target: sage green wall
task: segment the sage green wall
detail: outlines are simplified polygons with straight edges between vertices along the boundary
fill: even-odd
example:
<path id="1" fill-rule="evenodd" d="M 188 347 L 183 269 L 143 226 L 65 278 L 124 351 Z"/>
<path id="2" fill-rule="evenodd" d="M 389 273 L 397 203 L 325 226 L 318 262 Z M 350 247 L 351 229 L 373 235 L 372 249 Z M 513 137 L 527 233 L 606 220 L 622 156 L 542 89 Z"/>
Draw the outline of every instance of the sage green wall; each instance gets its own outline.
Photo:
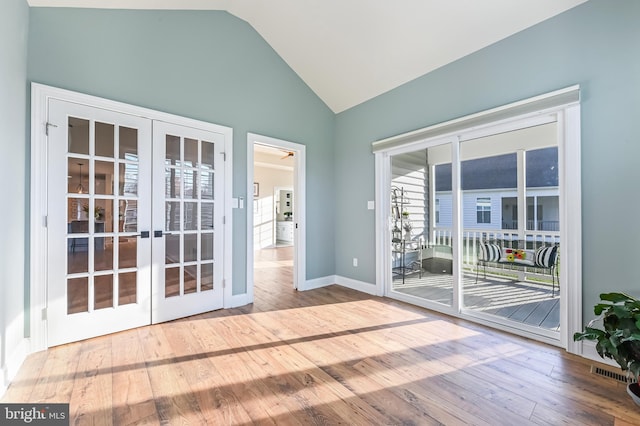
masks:
<path id="1" fill-rule="evenodd" d="M 343 214 L 336 224 L 336 274 L 370 283 L 375 283 L 374 234 L 374 215 L 366 209 L 366 201 L 374 198 L 374 158 L 371 152 L 371 142 L 380 139 L 576 84 L 581 84 L 582 141 L 583 255 L 584 319 L 590 319 L 599 292 L 621 290 L 640 295 L 639 274 L 635 260 L 640 258 L 640 226 L 635 214 L 640 210 L 638 187 L 640 180 L 640 63 L 640 3 L 636 0 L 591 0 L 586 3 L 406 84 L 396 89 L 338 115 L 336 122 L 336 205 Z M 351 267 L 352 257 L 360 257 L 359 268 Z"/>
<path id="2" fill-rule="evenodd" d="M 234 132 L 233 165 L 233 195 L 246 198 L 246 132 L 252 132 L 304 144 L 307 150 L 307 280 L 334 274 L 333 129 L 334 115 L 326 106 L 247 23 L 225 12 L 211 11 L 152 11 L 32 8 L 30 12 L 29 63 L 28 80 L 232 127 Z M 246 285 L 246 210 L 235 209 L 233 219 L 233 294 L 245 293 Z"/>
<path id="3" fill-rule="evenodd" d="M 25 254 L 27 229 L 27 188 L 28 182 L 26 169 L 27 155 L 26 133 L 27 95 L 27 36 L 29 25 L 29 18 L 26 0 L 4 0 L 0 17 L 0 183 L 0 198 L 4 206 L 0 209 L 0 222 L 2 226 L 2 236 L 0 240 L 0 395 L 7 379 L 7 363 L 17 351 L 25 331 L 24 316 L 27 258 Z"/>

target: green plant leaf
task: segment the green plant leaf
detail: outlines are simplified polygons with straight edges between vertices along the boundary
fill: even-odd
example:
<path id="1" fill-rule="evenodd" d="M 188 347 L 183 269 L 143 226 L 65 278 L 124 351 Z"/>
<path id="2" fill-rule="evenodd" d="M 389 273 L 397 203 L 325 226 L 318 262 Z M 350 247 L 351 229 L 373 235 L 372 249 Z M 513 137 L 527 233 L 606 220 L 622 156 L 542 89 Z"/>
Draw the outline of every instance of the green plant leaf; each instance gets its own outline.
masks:
<path id="1" fill-rule="evenodd" d="M 595 315 L 599 316 L 600 315 L 605 311 L 609 309 L 613 305 L 609 304 L 596 304 L 594 307 L 594 311 Z"/>
<path id="2" fill-rule="evenodd" d="M 604 293 L 600 294 L 600 299 L 604 301 L 609 301 L 613 303 L 618 303 L 626 301 L 636 301 L 638 300 L 626 294 L 622 293 L 613 292 L 611 293 Z"/>
<path id="3" fill-rule="evenodd" d="M 573 337 L 574 341 L 589 340 L 597 340 L 606 338 L 606 333 L 599 329 L 594 328 L 586 327 L 584 332 L 576 332 Z"/>
<path id="4" fill-rule="evenodd" d="M 624 306 L 616 305 L 611 306 L 611 311 L 619 318 L 631 318 L 633 317 L 632 312 L 631 312 Z"/>

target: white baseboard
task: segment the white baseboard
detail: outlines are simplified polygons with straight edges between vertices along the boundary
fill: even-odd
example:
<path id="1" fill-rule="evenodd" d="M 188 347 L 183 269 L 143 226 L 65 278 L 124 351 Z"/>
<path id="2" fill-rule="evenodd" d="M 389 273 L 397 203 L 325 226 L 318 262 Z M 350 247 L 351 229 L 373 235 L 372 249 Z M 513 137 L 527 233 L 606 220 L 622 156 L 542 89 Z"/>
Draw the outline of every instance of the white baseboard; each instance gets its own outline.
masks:
<path id="1" fill-rule="evenodd" d="M 369 294 L 378 296 L 382 296 L 379 290 L 375 284 L 365 282 L 337 275 L 335 278 L 335 283 L 344 287 L 363 292 Z"/>
<path id="2" fill-rule="evenodd" d="M 378 295 L 378 290 L 375 284 L 373 284 L 337 275 L 332 275 L 305 281 L 304 288 L 299 288 L 300 291 L 311 290 L 336 284 L 341 286 L 373 295 Z"/>
<path id="3" fill-rule="evenodd" d="M 17 348 L 7 357 L 7 361 L 5 365 L 1 366 L 0 373 L 1 373 L 0 382 L 0 398 L 2 398 L 19 369 L 29 354 L 29 339 L 21 339 L 21 341 Z"/>
<path id="4" fill-rule="evenodd" d="M 596 350 L 596 343 L 592 341 L 582 341 L 582 354 L 578 354 L 584 358 L 614 367 L 620 369 L 620 366 L 614 361 L 610 359 L 600 357 Z"/>
<path id="5" fill-rule="evenodd" d="M 305 291 L 319 288 L 324 287 L 331 285 L 336 284 L 336 278 L 335 274 L 330 276 L 322 277 L 314 279 L 307 280 L 303 283 L 303 287 L 298 288 L 299 291 Z"/>

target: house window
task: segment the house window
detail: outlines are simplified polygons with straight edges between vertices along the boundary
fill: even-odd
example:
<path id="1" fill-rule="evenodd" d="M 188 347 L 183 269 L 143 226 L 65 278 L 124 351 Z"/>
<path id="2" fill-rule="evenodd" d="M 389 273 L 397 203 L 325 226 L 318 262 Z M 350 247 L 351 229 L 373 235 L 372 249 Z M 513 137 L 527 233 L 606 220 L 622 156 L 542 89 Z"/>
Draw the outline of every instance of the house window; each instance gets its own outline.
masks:
<path id="1" fill-rule="evenodd" d="M 477 224 L 487 224 L 491 223 L 491 202 L 490 198 L 486 197 L 477 198 L 476 202 L 477 218 Z"/>
<path id="2" fill-rule="evenodd" d="M 440 223 L 440 199 L 436 199 L 435 202 L 435 223 L 438 224 Z"/>

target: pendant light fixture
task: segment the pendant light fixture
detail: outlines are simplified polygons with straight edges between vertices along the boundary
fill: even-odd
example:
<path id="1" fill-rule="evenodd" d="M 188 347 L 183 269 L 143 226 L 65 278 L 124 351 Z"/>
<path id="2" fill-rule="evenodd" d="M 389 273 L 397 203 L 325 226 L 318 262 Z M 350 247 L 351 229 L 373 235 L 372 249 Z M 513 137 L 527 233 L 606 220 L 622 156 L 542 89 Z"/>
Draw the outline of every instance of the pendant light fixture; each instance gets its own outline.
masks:
<path id="1" fill-rule="evenodd" d="M 79 182 L 77 188 L 76 186 L 76 191 L 78 194 L 82 194 L 84 192 L 84 188 L 82 184 L 82 163 L 78 163 L 80 169 L 79 176 Z"/>

